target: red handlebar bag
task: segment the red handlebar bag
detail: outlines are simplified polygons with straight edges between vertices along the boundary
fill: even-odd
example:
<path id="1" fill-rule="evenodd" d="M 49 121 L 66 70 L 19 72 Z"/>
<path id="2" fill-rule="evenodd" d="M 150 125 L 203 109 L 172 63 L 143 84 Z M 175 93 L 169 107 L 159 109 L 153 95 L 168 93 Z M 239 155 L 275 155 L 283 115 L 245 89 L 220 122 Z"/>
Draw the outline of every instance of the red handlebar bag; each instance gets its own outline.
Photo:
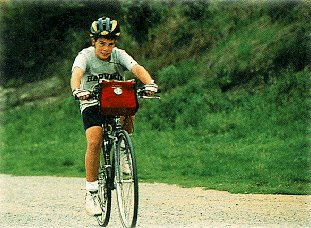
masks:
<path id="1" fill-rule="evenodd" d="M 104 116 L 131 116 L 135 114 L 138 108 L 138 102 L 136 94 L 136 83 L 132 81 L 104 81 L 99 84 L 101 84 L 100 103 L 101 110 Z"/>

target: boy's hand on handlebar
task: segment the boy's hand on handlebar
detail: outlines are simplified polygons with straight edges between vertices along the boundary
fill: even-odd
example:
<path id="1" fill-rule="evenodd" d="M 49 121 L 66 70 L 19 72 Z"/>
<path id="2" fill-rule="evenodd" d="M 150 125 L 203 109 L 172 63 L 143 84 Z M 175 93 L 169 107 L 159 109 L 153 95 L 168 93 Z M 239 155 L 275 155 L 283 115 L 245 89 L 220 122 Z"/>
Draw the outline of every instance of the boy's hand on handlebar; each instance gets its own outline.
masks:
<path id="1" fill-rule="evenodd" d="M 74 89 L 72 93 L 75 98 L 79 100 L 85 100 L 89 99 L 91 94 L 90 95 L 90 91 L 76 88 L 77 89 Z"/>
<path id="2" fill-rule="evenodd" d="M 158 85 L 154 83 L 149 83 L 151 84 L 147 84 L 144 86 L 144 90 L 147 94 L 152 95 L 158 92 Z"/>

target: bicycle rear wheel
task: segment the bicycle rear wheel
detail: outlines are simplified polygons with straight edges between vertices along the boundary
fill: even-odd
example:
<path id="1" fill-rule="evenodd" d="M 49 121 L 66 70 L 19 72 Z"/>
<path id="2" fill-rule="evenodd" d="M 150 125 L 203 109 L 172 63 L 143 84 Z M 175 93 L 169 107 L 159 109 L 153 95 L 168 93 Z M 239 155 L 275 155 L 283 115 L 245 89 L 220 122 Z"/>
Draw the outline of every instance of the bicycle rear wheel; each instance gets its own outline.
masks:
<path id="1" fill-rule="evenodd" d="M 136 226 L 138 209 L 138 182 L 135 156 L 131 140 L 128 133 L 122 130 L 118 136 L 118 142 L 116 146 L 115 161 L 115 180 L 116 186 L 117 198 L 119 213 L 123 227 L 127 228 Z"/>
<path id="2" fill-rule="evenodd" d="M 104 165 L 101 165 L 99 172 L 99 181 L 98 179 L 99 185 L 99 190 L 98 194 L 99 194 L 100 205 L 102 209 L 102 214 L 96 217 L 99 225 L 104 227 L 108 225 L 110 217 L 111 207 L 111 190 L 109 182 L 111 178 L 111 167 L 107 167 L 106 169 Z"/>

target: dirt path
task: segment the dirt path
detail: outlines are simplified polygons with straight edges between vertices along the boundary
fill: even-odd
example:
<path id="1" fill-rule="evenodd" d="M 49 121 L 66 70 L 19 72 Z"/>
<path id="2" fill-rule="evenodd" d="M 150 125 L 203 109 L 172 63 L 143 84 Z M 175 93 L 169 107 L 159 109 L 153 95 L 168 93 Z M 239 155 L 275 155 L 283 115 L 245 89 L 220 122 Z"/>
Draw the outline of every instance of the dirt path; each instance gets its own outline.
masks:
<path id="1" fill-rule="evenodd" d="M 311 227 L 311 196 L 258 195 L 232 194 L 225 192 L 210 190 L 203 190 L 199 188 L 188 189 L 164 184 L 148 184 L 140 183 L 140 202 L 138 227 L 239 227 Z M 14 177 L 6 175 L 0 175 L 1 192 L 0 205 L 0 227 L 98 227 L 95 219 L 86 215 L 84 211 L 84 180 L 80 178 L 38 177 Z M 109 227 L 121 227 L 119 220 L 115 201 L 113 201 L 113 206 L 112 216 Z M 115 200 L 115 192 L 113 196 Z"/>

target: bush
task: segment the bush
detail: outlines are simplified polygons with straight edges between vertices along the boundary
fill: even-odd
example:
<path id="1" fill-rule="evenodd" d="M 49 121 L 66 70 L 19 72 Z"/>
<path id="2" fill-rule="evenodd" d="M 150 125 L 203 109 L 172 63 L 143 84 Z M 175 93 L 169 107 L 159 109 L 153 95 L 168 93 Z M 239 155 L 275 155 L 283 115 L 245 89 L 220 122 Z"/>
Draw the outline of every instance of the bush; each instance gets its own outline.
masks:
<path id="1" fill-rule="evenodd" d="M 159 83 L 161 87 L 162 90 L 167 91 L 186 84 L 193 80 L 196 80 L 196 78 L 202 78 L 201 73 L 197 66 L 196 62 L 193 60 L 183 60 L 176 65 L 170 65 L 160 70 L 158 75 L 159 79 Z"/>

